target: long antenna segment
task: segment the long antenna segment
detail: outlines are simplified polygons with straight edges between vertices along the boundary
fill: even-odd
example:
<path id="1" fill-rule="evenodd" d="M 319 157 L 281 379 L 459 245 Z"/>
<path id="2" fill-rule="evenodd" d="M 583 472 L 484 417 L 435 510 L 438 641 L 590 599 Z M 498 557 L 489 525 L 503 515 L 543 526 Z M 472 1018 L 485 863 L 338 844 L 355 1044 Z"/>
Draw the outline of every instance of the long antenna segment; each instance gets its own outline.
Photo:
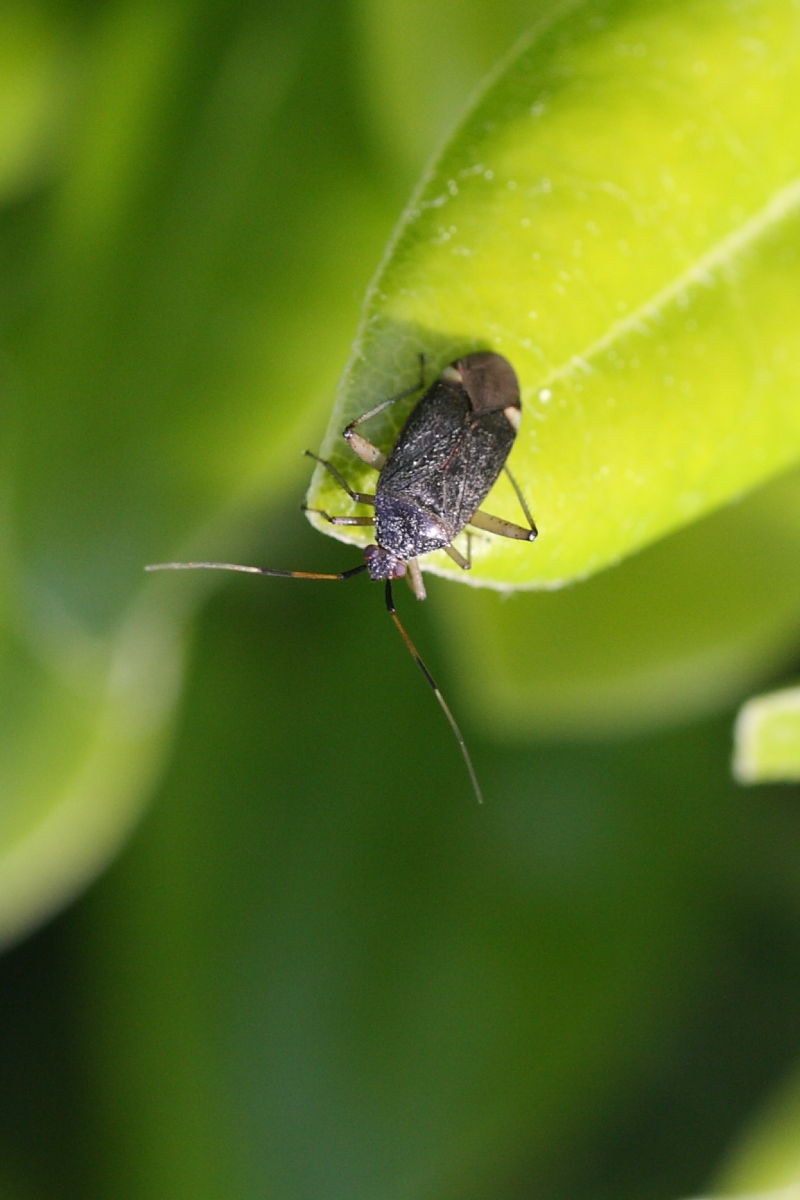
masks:
<path id="1" fill-rule="evenodd" d="M 407 649 L 418 666 L 437 699 L 453 732 L 460 749 L 469 774 L 474 793 L 479 804 L 483 804 L 484 798 L 464 737 L 456 721 L 439 688 L 397 615 L 393 600 L 391 584 L 391 580 L 386 580 L 385 589 L 385 597 L 387 610 L 403 640 Z"/>
<path id="2" fill-rule="evenodd" d="M 222 570 L 286 578 L 299 578 L 315 580 L 345 580 L 366 570 L 366 563 L 339 573 L 320 573 L 280 570 L 248 565 L 218 562 L 170 562 L 146 565 L 144 569 L 149 572 L 164 570 L 203 569 Z"/>

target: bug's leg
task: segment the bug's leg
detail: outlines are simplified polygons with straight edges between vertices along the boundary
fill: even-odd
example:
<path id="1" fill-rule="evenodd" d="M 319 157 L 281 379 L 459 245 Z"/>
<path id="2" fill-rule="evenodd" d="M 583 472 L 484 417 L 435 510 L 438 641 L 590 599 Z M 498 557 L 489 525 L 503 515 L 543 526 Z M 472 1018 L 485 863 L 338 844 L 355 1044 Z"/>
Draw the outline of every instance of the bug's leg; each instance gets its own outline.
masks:
<path id="1" fill-rule="evenodd" d="M 407 571 L 406 578 L 416 598 L 421 601 L 426 599 L 426 591 L 421 570 L 417 559 L 410 559 L 407 564 Z"/>
<path id="2" fill-rule="evenodd" d="M 392 595 L 391 580 L 387 580 L 385 587 L 385 600 L 388 613 L 401 636 L 409 652 L 425 677 L 443 711 L 457 741 L 469 774 L 475 796 L 479 803 L 483 803 L 483 797 L 464 737 L 440 690 L 399 619 L 396 612 Z"/>
<path id="3" fill-rule="evenodd" d="M 346 580 L 366 570 L 366 562 L 340 573 L 325 573 L 279 570 L 247 565 L 221 562 L 169 562 L 145 565 L 144 570 L 148 572 L 167 570 L 182 570 L 207 569 L 233 571 L 274 577 L 307 579 L 312 580 Z"/>
<path id="4" fill-rule="evenodd" d="M 529 527 L 535 538 L 538 531 L 535 523 L 527 505 L 526 501 L 521 489 L 506 465 L 504 471 L 512 486 Z"/>
<path id="5" fill-rule="evenodd" d="M 476 528 L 492 533 L 499 536 L 513 539 L 533 541 L 537 535 L 536 529 L 527 528 L 493 515 L 477 510 L 470 519 L 469 524 Z"/>
<path id="6" fill-rule="evenodd" d="M 533 541 L 537 536 L 538 531 L 521 490 L 508 468 L 503 468 L 514 490 L 528 524 L 527 528 L 502 518 L 497 517 L 479 510 L 474 513 L 469 522 L 472 526 L 506 538 Z"/>
<path id="7" fill-rule="evenodd" d="M 447 555 L 463 570 L 469 570 L 471 567 L 471 554 L 467 557 L 463 556 L 454 546 L 450 545 L 444 548 Z"/>
<path id="8" fill-rule="evenodd" d="M 528 525 L 524 527 L 507 520 L 479 510 L 474 513 L 469 522 L 472 526 L 503 537 L 521 540 L 534 541 L 538 534 L 535 523 L 519 486 L 508 468 L 504 467 L 505 472 L 513 488 Z"/>
<path id="9" fill-rule="evenodd" d="M 353 431 L 348 427 L 344 434 L 351 449 L 363 462 L 379 471 L 383 469 L 386 462 L 386 456 L 376 447 L 366 439 Z"/>
<path id="10" fill-rule="evenodd" d="M 336 526 L 372 526 L 375 518 L 367 516 L 352 516 L 330 515 L 324 510 L 301 505 L 303 511 L 317 514 L 321 516 L 329 523 Z"/>
<path id="11" fill-rule="evenodd" d="M 372 505 L 374 504 L 374 495 L 357 492 L 353 491 L 347 482 L 341 474 L 331 463 L 308 450 L 303 453 L 324 467 L 335 480 L 340 487 L 347 493 L 354 502 Z"/>
<path id="12" fill-rule="evenodd" d="M 356 454 L 363 461 L 379 470 L 383 468 L 385 461 L 385 457 L 379 450 L 360 435 L 355 433 L 356 427 L 386 409 L 396 402 L 424 388 L 424 354 L 419 354 L 420 368 L 420 378 L 416 384 L 390 397 L 353 420 L 345 428 L 342 435 Z"/>

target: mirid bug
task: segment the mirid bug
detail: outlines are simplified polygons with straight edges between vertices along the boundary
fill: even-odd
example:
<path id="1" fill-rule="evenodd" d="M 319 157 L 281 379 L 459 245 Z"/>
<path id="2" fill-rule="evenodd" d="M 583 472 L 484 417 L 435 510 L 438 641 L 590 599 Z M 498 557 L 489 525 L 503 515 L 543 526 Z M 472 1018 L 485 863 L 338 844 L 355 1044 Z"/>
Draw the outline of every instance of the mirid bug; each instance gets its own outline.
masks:
<path id="1" fill-rule="evenodd" d="M 217 569 L 280 577 L 325 580 L 346 580 L 366 570 L 372 580 L 384 580 L 386 609 L 405 644 L 434 693 L 457 740 L 479 803 L 483 797 L 465 740 L 439 688 L 396 614 L 391 581 L 405 576 L 418 599 L 426 598 L 419 557 L 441 549 L 463 570 L 471 569 L 469 532 L 466 557 L 451 544 L 468 525 L 507 538 L 534 541 L 538 532 L 521 492 L 505 464 L 519 427 L 521 414 L 518 380 L 510 363 L 497 353 L 480 352 L 467 355 L 448 365 L 413 408 L 388 457 L 356 431 L 357 427 L 403 398 L 424 387 L 424 381 L 388 399 L 349 423 L 342 435 L 356 456 L 379 472 L 375 494 L 354 491 L 334 465 L 306 450 L 306 454 L 322 465 L 354 502 L 374 507 L 374 516 L 341 516 L 314 509 L 333 526 L 374 526 L 375 541 L 364 550 L 364 563 L 336 574 L 280 570 L 239 564 L 210 562 L 179 562 L 151 564 L 145 570 Z M 528 525 L 523 526 L 482 511 L 480 506 L 503 469 L 512 485 Z"/>

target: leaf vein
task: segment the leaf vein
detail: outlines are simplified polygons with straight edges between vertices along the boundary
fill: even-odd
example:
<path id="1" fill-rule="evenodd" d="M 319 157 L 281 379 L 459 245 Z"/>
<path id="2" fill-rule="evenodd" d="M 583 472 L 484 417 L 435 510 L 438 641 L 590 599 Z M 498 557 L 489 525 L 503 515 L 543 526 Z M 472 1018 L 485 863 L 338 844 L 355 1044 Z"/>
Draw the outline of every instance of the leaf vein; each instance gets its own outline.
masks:
<path id="1" fill-rule="evenodd" d="M 629 334 L 642 333 L 653 325 L 665 310 L 685 297 L 693 290 L 712 287 L 721 269 L 751 249 L 760 236 L 800 209 L 800 177 L 778 190 L 761 209 L 754 213 L 740 226 L 723 237 L 674 279 L 637 307 L 614 322 L 609 329 L 588 346 L 572 355 L 568 361 L 554 368 L 537 386 L 543 388 L 591 370 L 592 362 Z"/>

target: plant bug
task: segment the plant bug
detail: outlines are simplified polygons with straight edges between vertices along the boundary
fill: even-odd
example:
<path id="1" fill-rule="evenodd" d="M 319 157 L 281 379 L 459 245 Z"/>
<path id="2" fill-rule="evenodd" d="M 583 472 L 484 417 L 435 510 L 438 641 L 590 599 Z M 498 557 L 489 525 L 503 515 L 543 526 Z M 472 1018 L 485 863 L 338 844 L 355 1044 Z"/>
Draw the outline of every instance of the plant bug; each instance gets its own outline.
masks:
<path id="1" fill-rule="evenodd" d="M 280 570 L 239 564 L 210 562 L 174 562 L 148 565 L 145 570 L 198 569 L 230 570 L 261 575 L 318 580 L 346 580 L 366 570 L 372 580 L 384 580 L 386 608 L 403 641 L 436 696 L 460 748 L 478 802 L 484 800 L 465 740 L 440 690 L 396 614 L 391 581 L 405 576 L 418 600 L 426 597 L 419 557 L 441 548 L 464 571 L 472 566 L 468 542 L 466 558 L 451 544 L 468 525 L 503 537 L 533 541 L 538 533 L 521 491 L 505 465 L 520 424 L 521 411 L 518 379 L 509 361 L 494 352 L 478 352 L 463 356 L 446 367 L 413 408 L 388 457 L 356 431 L 357 427 L 406 396 L 424 388 L 424 381 L 386 400 L 349 423 L 342 434 L 353 453 L 379 472 L 375 494 L 354 491 L 334 465 L 306 450 L 306 454 L 319 463 L 354 502 L 374 507 L 374 516 L 343 516 L 312 509 L 334 526 L 374 526 L 375 542 L 364 549 L 364 563 L 335 574 Z M 480 506 L 503 469 L 513 486 L 528 525 L 522 526 L 482 511 Z"/>

